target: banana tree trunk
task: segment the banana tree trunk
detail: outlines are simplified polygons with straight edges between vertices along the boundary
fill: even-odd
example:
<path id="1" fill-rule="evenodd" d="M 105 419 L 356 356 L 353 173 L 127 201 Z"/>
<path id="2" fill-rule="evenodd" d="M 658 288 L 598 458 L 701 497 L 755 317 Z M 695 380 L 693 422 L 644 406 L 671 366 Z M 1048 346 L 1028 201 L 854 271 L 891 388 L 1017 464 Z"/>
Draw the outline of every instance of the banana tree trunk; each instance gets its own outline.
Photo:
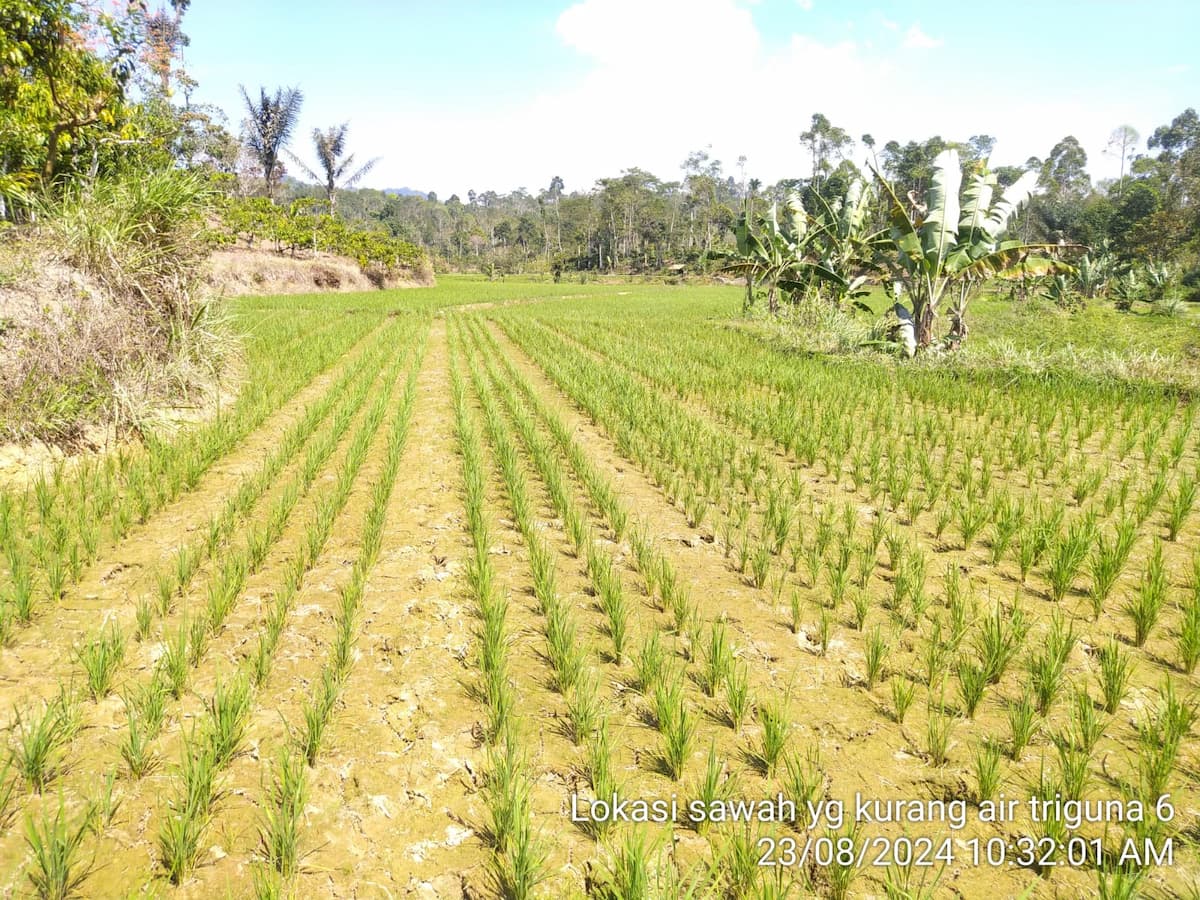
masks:
<path id="1" fill-rule="evenodd" d="M 949 310 L 950 324 L 949 338 L 952 346 L 956 348 L 966 339 L 969 329 L 965 319 L 967 308 L 967 287 L 965 284 L 961 289 L 954 306 Z"/>
<path id="2" fill-rule="evenodd" d="M 950 316 L 951 325 L 949 335 L 951 346 L 956 349 L 966 338 L 969 332 L 969 328 L 965 320 L 965 309 L 956 308 L 951 311 Z"/>
<path id="3" fill-rule="evenodd" d="M 931 303 L 925 302 L 916 312 L 915 318 L 916 324 L 916 340 L 919 348 L 925 348 L 932 342 L 933 338 L 934 309 Z"/>

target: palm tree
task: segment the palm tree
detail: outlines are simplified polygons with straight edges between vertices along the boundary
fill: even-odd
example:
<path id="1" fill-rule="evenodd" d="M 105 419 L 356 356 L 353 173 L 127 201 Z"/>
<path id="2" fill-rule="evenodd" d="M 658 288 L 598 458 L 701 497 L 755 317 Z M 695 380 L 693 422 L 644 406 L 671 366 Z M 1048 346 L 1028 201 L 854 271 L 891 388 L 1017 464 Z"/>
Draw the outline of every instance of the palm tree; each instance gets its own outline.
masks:
<path id="1" fill-rule="evenodd" d="M 279 157 L 296 126 L 303 97 L 302 92 L 297 88 L 277 88 L 273 97 L 268 95 L 265 88 L 260 88 L 260 98 L 256 101 L 250 97 L 242 85 L 241 91 L 248 115 L 244 123 L 244 142 L 262 168 L 268 198 L 273 200 L 275 188 L 282 174 Z"/>
<path id="2" fill-rule="evenodd" d="M 306 174 L 324 186 L 330 214 L 334 214 L 336 203 L 336 192 L 340 189 L 353 187 L 380 161 L 377 157 L 368 161 L 351 174 L 347 175 L 354 163 L 354 153 L 344 157 L 348 122 L 324 130 L 313 129 L 312 138 L 321 174 L 314 171 L 293 154 L 289 153 Z"/>

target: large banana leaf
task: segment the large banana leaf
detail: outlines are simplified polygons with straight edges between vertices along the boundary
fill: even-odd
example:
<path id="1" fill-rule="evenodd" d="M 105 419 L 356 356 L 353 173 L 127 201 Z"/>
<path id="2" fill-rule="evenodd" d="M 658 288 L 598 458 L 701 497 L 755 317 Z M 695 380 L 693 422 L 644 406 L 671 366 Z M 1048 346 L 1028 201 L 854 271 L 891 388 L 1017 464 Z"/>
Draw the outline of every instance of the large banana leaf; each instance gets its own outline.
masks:
<path id="1" fill-rule="evenodd" d="M 808 230 L 808 215 L 803 205 L 801 194 L 797 191 L 793 190 L 788 193 L 786 198 L 787 220 L 794 240 L 798 243 L 803 240 Z"/>
<path id="2" fill-rule="evenodd" d="M 995 175 L 973 172 L 964 191 L 962 207 L 958 230 L 958 240 L 960 245 L 975 243 L 985 236 L 983 230 L 990 210 L 992 198 L 996 184 Z"/>
<path id="3" fill-rule="evenodd" d="M 750 251 L 750 244 L 751 230 L 745 213 L 741 213 L 737 220 L 734 229 L 737 253 L 743 257 L 748 256 Z"/>
<path id="4" fill-rule="evenodd" d="M 739 224 L 735 231 L 739 256 L 747 257 L 753 260 L 764 261 L 768 259 L 770 254 L 760 237 L 747 225 L 739 220 Z"/>
<path id="5" fill-rule="evenodd" d="M 1006 189 L 989 214 L 982 227 L 988 239 L 994 241 L 1007 229 L 1009 221 L 1019 206 L 1028 199 L 1038 180 L 1038 174 L 1034 172 L 1027 172 L 1019 179 Z"/>
<path id="6" fill-rule="evenodd" d="M 793 269 L 801 278 L 789 278 L 781 279 L 778 283 L 780 288 L 791 291 L 802 290 L 808 287 L 811 279 L 823 281 L 844 289 L 848 289 L 849 285 L 843 277 L 823 265 L 812 263 L 797 263 Z"/>
<path id="7" fill-rule="evenodd" d="M 1001 244 L 998 248 L 974 261 L 960 272 L 961 277 L 973 280 L 979 280 L 991 277 L 1008 277 L 1014 274 L 1042 275 L 1054 272 L 1068 274 L 1075 273 L 1074 267 L 1051 256 L 1032 256 L 1033 252 L 1051 254 L 1074 247 L 1055 244 L 1027 244 L 1017 241 L 1009 241 Z"/>
<path id="8" fill-rule="evenodd" d="M 926 196 L 927 212 L 920 229 L 921 244 L 928 267 L 934 274 L 940 272 L 944 261 L 957 242 L 957 235 L 960 212 L 959 191 L 963 180 L 957 150 L 949 149 L 939 154 L 935 162 L 934 173 Z"/>
<path id="9" fill-rule="evenodd" d="M 845 202 L 840 209 L 840 221 L 842 233 L 848 237 L 856 236 L 861 233 L 868 209 L 871 196 L 870 186 L 866 181 L 860 178 L 855 178 L 848 187 Z"/>
<path id="10" fill-rule="evenodd" d="M 905 269 L 913 271 L 923 268 L 924 258 L 919 234 L 904 205 L 897 196 L 892 186 L 882 174 L 873 165 L 869 164 L 872 172 L 882 188 L 889 207 L 889 215 L 890 235 L 894 244 L 900 252 L 900 260 Z"/>
<path id="11" fill-rule="evenodd" d="M 761 264 L 756 262 L 745 261 L 743 262 L 733 262 L 721 267 L 720 272 L 725 273 L 744 276 L 747 275 L 754 276 L 764 269 Z"/>

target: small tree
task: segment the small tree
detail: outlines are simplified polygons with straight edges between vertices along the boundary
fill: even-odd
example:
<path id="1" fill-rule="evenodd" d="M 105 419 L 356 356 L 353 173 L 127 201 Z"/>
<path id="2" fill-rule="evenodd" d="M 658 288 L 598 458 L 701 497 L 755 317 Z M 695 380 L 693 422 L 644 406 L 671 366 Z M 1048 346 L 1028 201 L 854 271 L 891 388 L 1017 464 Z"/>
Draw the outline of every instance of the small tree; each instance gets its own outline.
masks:
<path id="1" fill-rule="evenodd" d="M 321 183 L 324 188 L 330 214 L 336 214 L 336 192 L 341 189 L 354 187 L 378 163 L 378 158 L 371 159 L 351 173 L 355 159 L 353 154 L 345 155 L 348 122 L 323 130 L 313 129 L 312 139 L 320 170 L 319 174 L 311 169 L 293 154 L 289 154 L 308 176 Z"/>
<path id="2" fill-rule="evenodd" d="M 265 181 L 267 198 L 273 200 L 276 186 L 282 174 L 279 157 L 296 126 L 303 97 L 302 92 L 297 88 L 278 88 L 273 96 L 268 95 L 265 88 L 260 88 L 259 100 L 252 99 L 243 86 L 241 90 L 247 114 L 244 124 L 243 141 L 261 167 Z"/>

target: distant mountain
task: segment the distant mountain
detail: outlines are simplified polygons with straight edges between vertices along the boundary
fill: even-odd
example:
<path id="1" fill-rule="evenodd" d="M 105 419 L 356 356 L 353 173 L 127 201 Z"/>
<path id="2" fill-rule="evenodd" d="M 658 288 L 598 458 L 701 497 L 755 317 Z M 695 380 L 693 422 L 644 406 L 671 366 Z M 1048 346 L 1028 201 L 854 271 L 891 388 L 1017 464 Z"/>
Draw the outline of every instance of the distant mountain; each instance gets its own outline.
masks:
<path id="1" fill-rule="evenodd" d="M 402 187 L 398 188 L 384 188 L 382 193 L 403 196 L 409 196 L 426 197 L 428 192 L 413 189 L 409 187 Z"/>

